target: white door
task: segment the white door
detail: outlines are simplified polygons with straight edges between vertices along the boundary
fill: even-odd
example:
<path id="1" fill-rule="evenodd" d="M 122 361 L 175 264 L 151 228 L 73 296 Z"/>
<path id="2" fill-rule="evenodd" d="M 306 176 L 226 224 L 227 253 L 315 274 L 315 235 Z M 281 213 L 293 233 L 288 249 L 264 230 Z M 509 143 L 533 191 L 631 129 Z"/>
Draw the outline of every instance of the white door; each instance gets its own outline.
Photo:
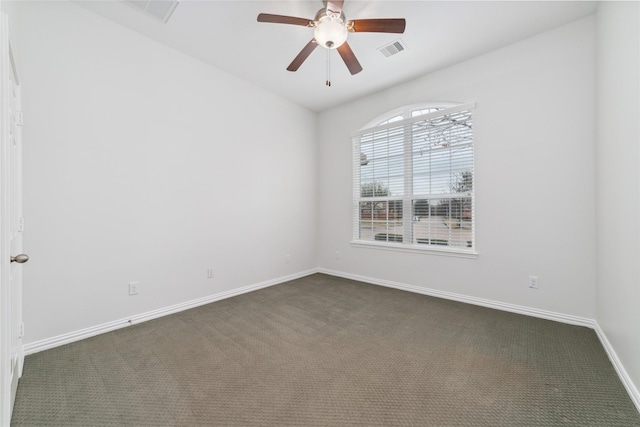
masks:
<path id="1" fill-rule="evenodd" d="M 8 425 L 22 368 L 24 358 L 22 342 L 23 329 L 22 314 L 22 265 L 29 258 L 22 253 L 22 233 L 23 229 L 22 206 L 22 155 L 21 134 L 22 118 L 20 100 L 20 88 L 9 37 L 7 16 L 3 14 L 0 38 L 0 111 L 0 243 L 0 374 L 1 380 L 0 425 Z"/>

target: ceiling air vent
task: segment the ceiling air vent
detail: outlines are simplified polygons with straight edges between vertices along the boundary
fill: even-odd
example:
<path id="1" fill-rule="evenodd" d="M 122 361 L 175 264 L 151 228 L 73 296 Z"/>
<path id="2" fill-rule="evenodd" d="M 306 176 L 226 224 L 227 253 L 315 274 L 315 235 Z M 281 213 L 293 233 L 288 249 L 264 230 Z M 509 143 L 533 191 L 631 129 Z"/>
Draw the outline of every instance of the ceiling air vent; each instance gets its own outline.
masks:
<path id="1" fill-rule="evenodd" d="M 401 39 L 398 39 L 390 44 L 385 46 L 378 49 L 385 57 L 388 57 L 396 54 L 406 49 L 406 45 L 404 43 Z"/>
<path id="2" fill-rule="evenodd" d="M 165 23 L 167 22 L 174 10 L 178 4 L 178 1 L 166 0 L 126 0 L 127 3 L 155 18 Z"/>

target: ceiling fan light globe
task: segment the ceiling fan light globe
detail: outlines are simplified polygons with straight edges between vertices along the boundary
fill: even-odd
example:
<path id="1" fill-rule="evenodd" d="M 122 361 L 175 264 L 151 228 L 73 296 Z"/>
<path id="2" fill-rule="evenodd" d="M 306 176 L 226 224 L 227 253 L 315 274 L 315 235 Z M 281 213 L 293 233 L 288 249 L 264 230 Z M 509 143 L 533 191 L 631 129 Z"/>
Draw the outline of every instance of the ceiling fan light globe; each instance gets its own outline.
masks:
<path id="1" fill-rule="evenodd" d="M 341 19 L 337 18 L 333 18 L 329 16 L 322 17 L 314 28 L 314 38 L 318 44 L 328 49 L 335 49 L 341 46 L 347 39 L 348 35 L 348 31 Z"/>

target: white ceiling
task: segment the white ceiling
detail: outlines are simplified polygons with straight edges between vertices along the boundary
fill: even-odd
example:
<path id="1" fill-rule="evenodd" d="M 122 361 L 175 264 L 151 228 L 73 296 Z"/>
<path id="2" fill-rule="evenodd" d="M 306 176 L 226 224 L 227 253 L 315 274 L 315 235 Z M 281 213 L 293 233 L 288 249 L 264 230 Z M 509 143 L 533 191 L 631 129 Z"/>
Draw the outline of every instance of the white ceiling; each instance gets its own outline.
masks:
<path id="1" fill-rule="evenodd" d="M 323 6 L 321 1 L 291 0 L 226 1 L 220 0 L 181 0 L 166 25 L 121 1 L 107 1 L 76 1 L 80 5 L 113 21 L 281 96 L 314 111 L 321 111 L 504 46 L 594 13 L 596 8 L 595 1 L 469 1 L 370 1 L 346 0 L 344 6 L 346 19 L 381 18 L 406 18 L 407 24 L 405 34 L 351 33 L 348 41 L 363 68 L 362 73 L 351 76 L 336 51 L 330 53 L 332 87 L 325 86 L 327 67 L 327 50 L 318 47 L 296 73 L 286 71 L 286 67 L 313 36 L 313 29 L 299 26 L 256 22 L 260 12 L 313 19 L 317 11 Z M 407 50 L 386 59 L 377 49 L 399 39 L 405 42 Z"/>

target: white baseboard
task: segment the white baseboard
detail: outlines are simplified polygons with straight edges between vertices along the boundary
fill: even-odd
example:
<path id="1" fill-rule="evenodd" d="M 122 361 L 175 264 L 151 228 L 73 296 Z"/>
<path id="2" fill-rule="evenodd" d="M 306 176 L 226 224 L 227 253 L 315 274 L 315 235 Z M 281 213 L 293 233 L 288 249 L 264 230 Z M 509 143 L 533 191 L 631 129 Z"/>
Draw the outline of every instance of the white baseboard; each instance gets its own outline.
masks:
<path id="1" fill-rule="evenodd" d="M 640 393 L 627 372 L 607 338 L 604 332 L 595 320 L 591 319 L 543 310 L 474 297 L 410 285 L 326 269 L 319 268 L 317 272 L 325 274 L 392 288 L 477 305 L 500 310 L 556 321 L 563 323 L 587 327 L 594 329 L 620 379 L 636 407 L 640 413 Z"/>
<path id="2" fill-rule="evenodd" d="M 496 301 L 443 291 L 369 277 L 320 268 L 317 272 L 321 273 L 354 280 L 397 289 L 461 302 L 516 313 L 560 322 L 569 324 L 594 328 L 595 321 L 592 319 L 543 310 Z"/>
<path id="3" fill-rule="evenodd" d="M 637 409 L 640 413 L 640 392 L 633 382 L 606 336 L 606 335 L 597 322 L 596 321 L 594 329 L 604 348 L 607 353 L 610 360 L 620 379 Z"/>
<path id="4" fill-rule="evenodd" d="M 588 327 L 594 329 L 626 390 L 636 407 L 640 412 L 640 393 L 628 374 L 603 331 L 595 320 L 591 319 L 511 304 L 432 289 L 322 268 L 316 268 L 220 293 L 122 319 L 31 343 L 24 345 L 24 354 L 28 355 L 77 341 L 139 323 L 186 310 L 217 301 L 275 285 L 317 273 L 321 273 L 334 276 L 397 289 L 461 302 L 536 317 L 568 324 Z"/>
<path id="5" fill-rule="evenodd" d="M 24 345 L 24 354 L 28 355 L 70 343 L 146 321 L 165 316 L 214 302 L 275 285 L 317 273 L 317 268 L 304 271 L 231 290 L 219 293 L 155 310 L 131 316 L 127 318 L 114 321 L 72 332 L 41 340 L 30 343 Z"/>

